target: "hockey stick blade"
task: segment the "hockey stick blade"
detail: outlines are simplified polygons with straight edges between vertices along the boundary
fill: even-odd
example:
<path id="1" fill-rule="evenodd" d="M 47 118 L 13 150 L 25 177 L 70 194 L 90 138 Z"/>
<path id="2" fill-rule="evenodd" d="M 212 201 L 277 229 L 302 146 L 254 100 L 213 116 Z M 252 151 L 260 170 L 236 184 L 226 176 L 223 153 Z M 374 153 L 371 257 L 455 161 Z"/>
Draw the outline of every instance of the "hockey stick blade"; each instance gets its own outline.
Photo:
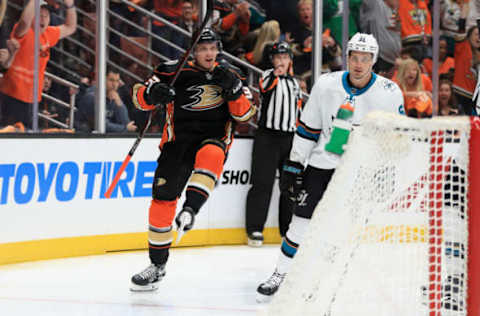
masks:
<path id="1" fill-rule="evenodd" d="M 177 236 L 174 245 L 178 245 L 180 241 L 185 233 L 185 228 L 188 214 L 186 213 L 185 213 L 181 215 L 180 219 L 181 225 L 178 227 L 177 232 Z"/>

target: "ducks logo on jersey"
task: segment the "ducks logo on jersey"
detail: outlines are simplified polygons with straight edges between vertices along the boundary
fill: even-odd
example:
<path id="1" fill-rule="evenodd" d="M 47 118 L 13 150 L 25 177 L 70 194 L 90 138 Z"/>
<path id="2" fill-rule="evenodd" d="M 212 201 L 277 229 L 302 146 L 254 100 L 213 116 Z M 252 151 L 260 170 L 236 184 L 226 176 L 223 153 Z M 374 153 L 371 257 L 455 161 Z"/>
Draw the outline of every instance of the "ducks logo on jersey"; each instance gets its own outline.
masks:
<path id="1" fill-rule="evenodd" d="M 183 109 L 190 111 L 203 111 L 213 109 L 218 107 L 224 103 L 224 100 L 222 96 L 222 88 L 216 85 L 204 84 L 206 85 L 197 85 L 187 88 L 186 90 L 194 93 L 189 97 L 194 101 L 190 103 L 182 106 Z"/>

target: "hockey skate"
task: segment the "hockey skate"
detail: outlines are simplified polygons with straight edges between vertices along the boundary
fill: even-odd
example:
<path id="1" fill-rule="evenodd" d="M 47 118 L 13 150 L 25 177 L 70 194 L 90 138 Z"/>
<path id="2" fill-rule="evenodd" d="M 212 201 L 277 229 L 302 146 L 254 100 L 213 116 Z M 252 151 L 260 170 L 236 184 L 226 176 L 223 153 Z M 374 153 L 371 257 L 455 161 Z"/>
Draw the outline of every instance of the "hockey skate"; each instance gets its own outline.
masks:
<path id="1" fill-rule="evenodd" d="M 256 232 L 249 233 L 248 236 L 248 246 L 253 247 L 261 247 L 263 244 L 264 236 L 263 238 L 263 233 L 258 231 L 254 231 Z"/>
<path id="2" fill-rule="evenodd" d="M 165 269 L 165 265 L 156 265 L 152 263 L 145 269 L 139 273 L 134 275 L 131 279 L 132 283 L 130 289 L 135 292 L 153 291 L 158 289 L 158 282 L 162 280 L 166 273 Z"/>
<path id="3" fill-rule="evenodd" d="M 277 269 L 276 269 L 269 279 L 259 285 L 257 289 L 257 294 L 256 299 L 258 303 L 260 303 L 269 302 L 277 291 L 284 279 L 286 275 L 286 273 L 280 274 L 282 273 L 278 273 Z"/>

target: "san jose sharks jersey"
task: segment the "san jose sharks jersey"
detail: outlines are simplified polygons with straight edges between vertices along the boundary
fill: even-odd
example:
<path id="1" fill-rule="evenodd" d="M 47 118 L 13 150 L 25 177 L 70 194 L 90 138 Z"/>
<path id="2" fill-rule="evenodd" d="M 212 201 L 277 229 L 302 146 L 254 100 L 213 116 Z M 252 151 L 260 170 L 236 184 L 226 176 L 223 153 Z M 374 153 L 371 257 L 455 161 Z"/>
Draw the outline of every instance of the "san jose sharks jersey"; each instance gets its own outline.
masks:
<path id="1" fill-rule="evenodd" d="M 302 111 L 290 154 L 290 159 L 303 165 L 307 164 L 320 169 L 332 169 L 336 167 L 340 159 L 340 155 L 325 150 L 325 146 L 330 140 L 333 128 L 333 122 L 341 106 L 347 104 L 349 108 L 353 108 L 353 115 L 345 121 L 349 125 L 354 127 L 360 125 L 364 117 L 370 112 L 376 110 L 404 114 L 404 101 L 402 93 L 397 84 L 388 79 L 373 73 L 370 81 L 363 89 L 357 89 L 349 83 L 347 70 L 330 73 L 320 76 L 312 89 L 310 97 Z"/>

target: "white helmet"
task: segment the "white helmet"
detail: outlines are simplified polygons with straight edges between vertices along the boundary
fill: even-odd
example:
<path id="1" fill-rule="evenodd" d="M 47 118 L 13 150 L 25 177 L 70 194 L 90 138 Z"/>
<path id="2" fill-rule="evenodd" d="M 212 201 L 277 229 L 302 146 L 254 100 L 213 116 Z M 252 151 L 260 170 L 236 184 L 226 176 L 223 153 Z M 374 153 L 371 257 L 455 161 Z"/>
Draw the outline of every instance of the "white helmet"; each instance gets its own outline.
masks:
<path id="1" fill-rule="evenodd" d="M 368 52 L 373 54 L 373 62 L 376 63 L 379 49 L 378 44 L 374 36 L 370 34 L 362 33 L 356 33 L 349 41 L 347 47 L 347 58 L 349 55 L 350 51 Z"/>

